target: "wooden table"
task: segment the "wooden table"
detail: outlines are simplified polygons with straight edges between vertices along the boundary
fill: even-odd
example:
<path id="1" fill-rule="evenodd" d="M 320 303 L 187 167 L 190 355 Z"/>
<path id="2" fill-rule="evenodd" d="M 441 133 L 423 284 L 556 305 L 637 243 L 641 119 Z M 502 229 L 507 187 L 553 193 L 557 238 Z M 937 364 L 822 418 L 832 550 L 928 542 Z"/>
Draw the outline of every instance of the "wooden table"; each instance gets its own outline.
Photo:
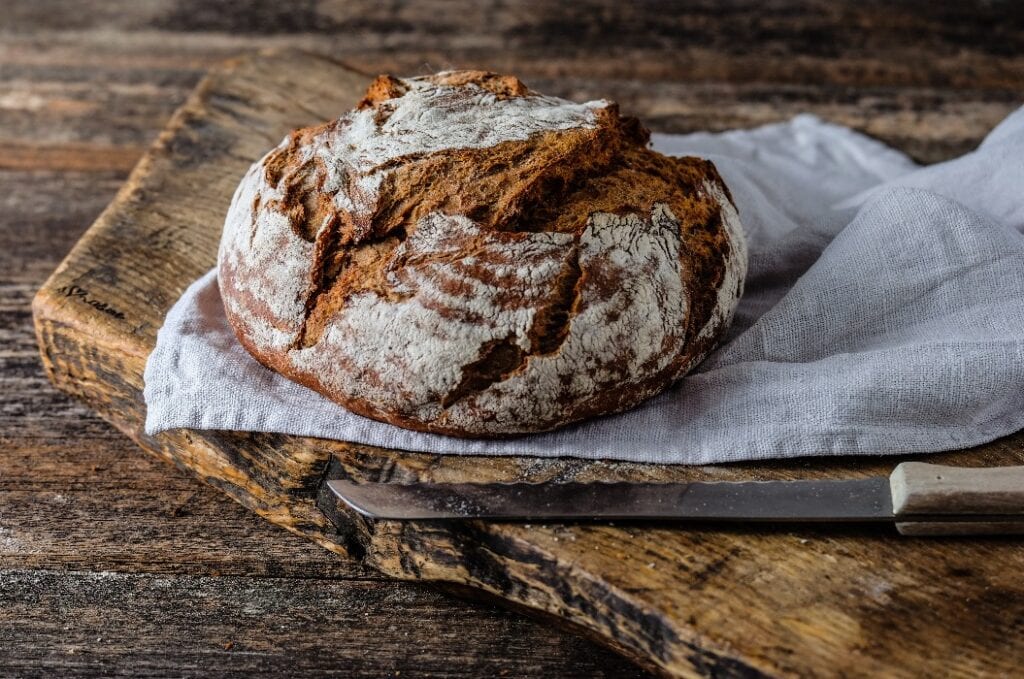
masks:
<path id="1" fill-rule="evenodd" d="M 569 674 L 618 676 L 639 671 L 590 643 L 487 606 L 466 604 L 418 585 L 391 582 L 272 527 L 174 469 L 142 457 L 131 443 L 49 387 L 38 367 L 27 308 L 33 292 L 115 191 L 151 137 L 208 66 L 253 47 L 291 45 L 333 54 L 364 70 L 409 73 L 471 65 L 515 72 L 535 88 L 575 98 L 610 95 L 661 130 L 717 129 L 781 119 L 807 108 L 880 137 L 928 162 L 969 150 L 992 125 L 1020 102 L 1024 73 L 1024 20 L 1013 7 L 905 5 L 895 12 L 870 5 L 708 7 L 649 7 L 646 13 L 610 2 L 555 6 L 481 3 L 454 8 L 450 3 L 311 5 L 254 3 L 253 11 L 211 9 L 204 1 L 148 6 L 126 1 L 83 10 L 79 4 L 27 2 L 8 11 L 0 48 L 0 176 L 7 188 L 0 226 L 0 431 L 5 451 L 0 464 L 0 674 L 184 674 L 313 671 L 318 673 L 548 676 Z M 722 108 L 710 117 L 707 103 L 717 99 Z"/>

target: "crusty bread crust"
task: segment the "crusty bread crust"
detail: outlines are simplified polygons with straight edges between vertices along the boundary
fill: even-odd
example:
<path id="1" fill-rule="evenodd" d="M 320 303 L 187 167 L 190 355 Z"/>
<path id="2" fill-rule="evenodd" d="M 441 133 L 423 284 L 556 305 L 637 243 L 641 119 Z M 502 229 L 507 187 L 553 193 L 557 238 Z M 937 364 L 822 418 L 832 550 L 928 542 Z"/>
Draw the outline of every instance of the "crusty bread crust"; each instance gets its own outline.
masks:
<path id="1" fill-rule="evenodd" d="M 410 79 L 378 77 L 355 110 L 328 124 L 295 131 L 250 169 L 238 187 L 226 220 L 219 256 L 219 279 L 227 315 L 241 343 L 261 363 L 365 416 L 418 430 L 461 436 L 498 436 L 547 430 L 586 418 L 624 410 L 661 391 L 703 359 L 725 331 L 743 288 L 747 258 L 742 229 L 727 189 L 709 160 L 667 157 L 648 149 L 649 134 L 636 119 L 621 116 L 615 104 L 604 100 L 578 104 L 537 94 L 513 77 L 477 71 L 457 71 Z"/>

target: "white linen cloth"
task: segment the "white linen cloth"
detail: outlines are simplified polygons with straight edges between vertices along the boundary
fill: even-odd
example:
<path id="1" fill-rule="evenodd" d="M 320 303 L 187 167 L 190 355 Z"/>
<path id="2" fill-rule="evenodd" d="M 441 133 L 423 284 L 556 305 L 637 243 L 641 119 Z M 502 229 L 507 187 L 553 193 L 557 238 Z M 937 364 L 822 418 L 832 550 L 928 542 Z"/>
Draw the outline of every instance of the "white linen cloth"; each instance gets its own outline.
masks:
<path id="1" fill-rule="evenodd" d="M 455 454 L 520 454 L 696 464 L 823 454 L 877 454 L 940 451 L 984 443 L 1024 427 L 1024 115 L 1021 108 L 997 127 L 977 150 L 953 161 L 920 168 L 904 155 L 854 131 L 804 115 L 781 124 L 717 134 L 653 135 L 654 148 L 664 153 L 708 157 L 717 165 L 736 201 L 750 245 L 750 273 L 728 340 L 692 373 L 665 392 L 630 411 L 573 425 L 548 433 L 497 440 L 470 440 L 419 433 L 363 418 L 257 364 L 238 343 L 224 317 L 214 270 L 196 281 L 170 310 L 145 370 L 146 431 L 152 433 L 176 427 L 262 431 L 338 439 L 407 450 Z"/>

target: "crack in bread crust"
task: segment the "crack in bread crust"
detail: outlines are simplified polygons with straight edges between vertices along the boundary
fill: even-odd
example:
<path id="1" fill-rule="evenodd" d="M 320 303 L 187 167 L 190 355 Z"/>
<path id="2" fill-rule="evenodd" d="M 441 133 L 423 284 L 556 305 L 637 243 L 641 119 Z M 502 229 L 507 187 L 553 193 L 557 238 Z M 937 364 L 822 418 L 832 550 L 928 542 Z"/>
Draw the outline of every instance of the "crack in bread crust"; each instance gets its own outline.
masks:
<path id="1" fill-rule="evenodd" d="M 441 407 L 446 410 L 472 393 L 477 393 L 504 379 L 524 366 L 528 355 L 517 343 L 515 337 L 511 335 L 500 340 L 491 340 L 482 345 L 480 356 L 477 360 L 464 366 L 460 383 L 441 400 Z"/>
<path id="2" fill-rule="evenodd" d="M 556 353 L 561 347 L 568 335 L 572 316 L 579 300 L 582 274 L 579 259 L 579 248 L 578 243 L 573 247 L 562 271 L 555 280 L 553 291 L 546 304 L 537 310 L 528 334 L 531 348 L 531 355 L 544 355 Z"/>
<path id="3" fill-rule="evenodd" d="M 660 391 L 702 359 L 722 335 L 741 293 L 747 258 L 742 232 L 726 187 L 709 160 L 667 157 L 650 150 L 648 130 L 607 101 L 577 104 L 536 94 L 514 77 L 478 71 L 455 71 L 409 80 L 380 75 L 355 110 L 332 123 L 295 131 L 246 173 L 230 209 L 218 259 L 227 315 L 246 348 L 261 362 L 361 414 L 415 429 L 464 436 L 494 436 L 550 429 L 579 419 L 623 410 Z"/>

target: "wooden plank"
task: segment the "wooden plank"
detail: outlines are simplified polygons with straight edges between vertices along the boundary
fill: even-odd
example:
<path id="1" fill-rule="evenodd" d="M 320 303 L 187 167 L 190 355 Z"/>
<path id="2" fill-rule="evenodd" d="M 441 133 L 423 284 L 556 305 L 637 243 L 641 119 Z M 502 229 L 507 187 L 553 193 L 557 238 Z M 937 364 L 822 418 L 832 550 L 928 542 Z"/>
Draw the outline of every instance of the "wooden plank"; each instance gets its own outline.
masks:
<path id="1" fill-rule="evenodd" d="M 325 2 L 297 7 L 256 2 L 238 3 L 229 9 L 191 0 L 157 3 L 89 2 L 89 11 L 54 0 L 15 6 L 4 13 L 0 82 L 8 91 L 0 97 L 0 142 L 24 141 L 27 136 L 113 145 L 105 154 L 149 141 L 137 138 L 164 120 L 206 69 L 226 58 L 265 46 L 293 46 L 322 52 L 363 69 L 413 74 L 448 67 L 484 67 L 516 73 L 539 90 L 573 98 L 610 96 L 665 131 L 716 130 L 780 120 L 812 107 L 827 118 L 865 130 L 928 163 L 965 152 L 1015 105 L 1024 86 L 1024 11 L 1016 4 L 911 1 L 896 6 L 880 1 L 849 3 L 774 0 L 770 3 L 625 3 L 603 0 L 568 5 L 531 1 Z"/>
<path id="2" fill-rule="evenodd" d="M 95 72 L 84 76 L 82 81 L 67 82 L 64 72 L 47 74 L 34 69 L 19 75 L 5 65 L 0 72 L 0 142 L 25 148 L 37 145 L 45 149 L 53 149 L 65 144 L 73 148 L 83 146 L 145 149 L 195 84 L 199 76 L 190 72 L 182 72 L 180 84 L 158 85 L 150 81 L 124 83 L 119 79 L 104 82 Z M 159 80 L 162 75 L 142 71 L 142 78 Z"/>
<path id="3" fill-rule="evenodd" d="M 35 144 L 0 144 L 0 169 L 28 170 L 80 170 L 102 171 L 109 170 L 127 172 L 136 164 L 142 153 L 142 149 L 135 147 L 118 147 L 81 144 L 64 144 L 49 148 Z"/>
<path id="4" fill-rule="evenodd" d="M 377 581 L 144 575 L 103 572 L 95 573 L 0 570 L 0 670 L 5 676 L 32 677 L 124 676 L 135 677 L 288 677 L 309 676 L 352 677 L 468 677 L 491 676 L 530 677 L 640 677 L 641 673 L 622 659 L 594 651 L 588 643 L 564 634 L 557 634 L 518 616 L 500 616 L 482 606 L 453 608 L 445 604 L 440 594 L 423 586 Z"/>
<path id="5" fill-rule="evenodd" d="M 943 160 L 971 150 L 985 134 L 1017 105 L 1017 91 L 954 90 L 931 87 L 846 87 L 797 84 L 692 82 L 627 80 L 605 81 L 589 76 L 527 78 L 531 87 L 579 100 L 605 96 L 612 98 L 662 132 L 735 129 L 780 121 L 810 110 L 829 120 L 859 129 L 902 149 L 923 163 Z M 12 91 L 6 107 L 0 104 L 0 148 L 7 147 L 14 157 L 5 160 L 0 153 L 0 166 L 30 169 L 126 170 L 129 159 L 152 140 L 152 129 L 161 124 L 184 98 L 186 87 L 125 86 L 117 82 L 102 82 L 92 72 L 93 83 L 87 93 L 60 81 L 30 82 L 15 80 L 7 85 Z M 198 76 L 183 71 L 183 79 L 190 88 Z M 160 77 L 144 68 L 136 73 L 139 78 Z M 46 74 L 33 71 L 25 77 L 44 78 Z M 34 158 L 29 155 L 34 147 L 40 150 Z M 96 159 L 89 159 L 89 151 L 95 151 Z M 62 158 L 63 148 L 67 146 L 67 159 Z"/>
<path id="6" fill-rule="evenodd" d="M 243 510 L 221 494 L 200 486 L 184 473 L 139 456 L 130 442 L 113 433 L 105 440 L 96 438 L 68 439 L 66 424 L 63 438 L 12 440 L 6 444 L 0 484 L 0 568 L 77 570 L 172 574 L 381 579 L 380 575 L 350 560 L 340 559 L 306 541 L 296 539 Z"/>
<path id="7" fill-rule="evenodd" d="M 640 75 L 657 69 L 683 71 L 687 51 L 705 50 L 723 55 L 746 55 L 752 64 L 809 57 L 833 64 L 837 72 L 829 81 L 859 74 L 845 65 L 873 59 L 879 66 L 868 75 L 878 78 L 894 72 L 919 81 L 966 81 L 979 76 L 966 70 L 933 67 L 936 59 L 982 56 L 1008 58 L 1024 52 L 1024 12 L 1014 4 L 912 0 L 894 6 L 881 0 L 854 3 L 798 0 L 720 3 L 704 0 L 682 4 L 672 2 L 618 3 L 613 0 L 586 0 L 569 5 L 531 0 L 459 0 L 407 0 L 382 4 L 369 0 L 284 6 L 259 0 L 237 3 L 228 11 L 198 0 L 159 3 L 91 2 L 90 12 L 71 0 L 50 1 L 19 5 L 5 13 L 4 27 L 7 32 L 64 35 L 89 32 L 109 35 L 140 36 L 151 44 L 153 56 L 165 54 L 168 44 L 186 37 L 153 40 L 152 33 L 192 36 L 195 40 L 231 38 L 242 41 L 260 36 L 265 46 L 282 41 L 308 48 L 339 48 L 332 54 L 364 54 L 377 60 L 382 55 L 411 60 L 426 53 L 508 55 L 518 61 L 522 53 L 538 53 L 558 68 L 558 59 L 583 53 L 604 63 L 618 61 L 623 69 L 638 62 L 644 67 Z M 684 71 L 685 79 L 720 78 L 721 72 Z M 659 53 L 676 59 L 647 59 L 649 53 Z M 298 44 L 297 37 L 323 42 Z M 989 61 L 986 71 L 997 65 Z"/>
<path id="8" fill-rule="evenodd" d="M 142 433 L 141 371 L 165 311 L 187 285 L 213 263 L 221 219 L 237 179 L 249 162 L 293 126 L 331 117 L 354 103 L 367 79 L 332 61 L 289 51 L 236 62 L 212 74 L 191 97 L 109 207 L 35 299 L 36 327 L 49 377 L 63 389 L 77 395 L 147 449 L 194 473 L 261 515 L 336 552 L 357 557 L 392 577 L 458 583 L 558 619 L 667 674 L 846 674 L 1001 673 L 1016 667 L 1024 656 L 1024 637 L 1017 632 L 1024 612 L 1024 586 L 1015 575 L 1024 563 L 1024 548 L 1014 540 L 901 540 L 882 530 L 784 531 L 739 528 L 718 532 L 632 526 L 509 525 L 472 522 L 452 527 L 427 524 L 368 523 L 341 510 L 322 487 L 326 477 L 365 480 L 512 480 L 802 478 L 886 473 L 894 462 L 881 460 L 812 460 L 697 468 L 663 467 L 563 459 L 444 457 L 282 436 L 181 430 L 151 437 Z M 1020 464 L 1024 457 L 1024 434 L 972 450 L 930 457 L 930 461 L 968 465 Z M 893 121 L 899 135 L 931 145 L 927 128 Z M 85 291 L 85 297 L 66 294 L 71 285 Z"/>

